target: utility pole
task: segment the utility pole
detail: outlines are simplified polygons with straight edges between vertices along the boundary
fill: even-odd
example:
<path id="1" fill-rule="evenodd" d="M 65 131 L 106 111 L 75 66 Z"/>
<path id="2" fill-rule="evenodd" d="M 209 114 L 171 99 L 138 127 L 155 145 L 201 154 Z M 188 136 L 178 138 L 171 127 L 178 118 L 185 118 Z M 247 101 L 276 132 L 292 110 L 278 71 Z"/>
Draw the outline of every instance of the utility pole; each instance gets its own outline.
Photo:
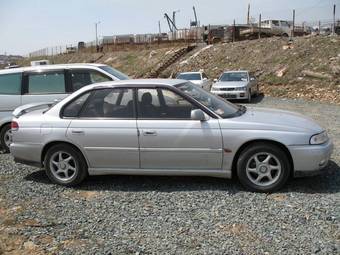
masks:
<path id="1" fill-rule="evenodd" d="M 232 33 L 233 38 L 233 42 L 235 42 L 235 38 L 236 28 L 236 22 L 234 18 L 233 23 L 233 35 Z"/>
<path id="2" fill-rule="evenodd" d="M 260 40 L 261 36 L 261 22 L 262 22 L 261 18 L 262 18 L 260 13 L 259 18 L 259 23 L 258 25 L 259 27 L 258 37 Z"/>
<path id="3" fill-rule="evenodd" d="M 102 22 L 98 21 L 100 22 L 96 22 L 95 25 L 95 29 L 96 43 L 96 48 L 98 45 L 98 32 L 97 34 L 98 28 L 97 30 L 98 25 Z"/>
<path id="4" fill-rule="evenodd" d="M 336 6 L 334 3 L 333 10 L 333 35 L 335 35 L 336 19 L 335 21 L 336 11 Z"/>
<path id="5" fill-rule="evenodd" d="M 295 8 L 293 11 L 293 26 L 292 31 L 291 38 L 294 38 L 295 32 Z"/>
<path id="6" fill-rule="evenodd" d="M 248 5 L 247 18 L 247 23 L 249 26 L 250 22 L 250 2 Z"/>
<path id="7" fill-rule="evenodd" d="M 321 21 L 319 21 L 318 24 L 318 33 L 320 36 L 321 32 Z"/>
<path id="8" fill-rule="evenodd" d="M 161 23 L 162 22 L 158 21 L 159 35 L 161 35 Z"/>

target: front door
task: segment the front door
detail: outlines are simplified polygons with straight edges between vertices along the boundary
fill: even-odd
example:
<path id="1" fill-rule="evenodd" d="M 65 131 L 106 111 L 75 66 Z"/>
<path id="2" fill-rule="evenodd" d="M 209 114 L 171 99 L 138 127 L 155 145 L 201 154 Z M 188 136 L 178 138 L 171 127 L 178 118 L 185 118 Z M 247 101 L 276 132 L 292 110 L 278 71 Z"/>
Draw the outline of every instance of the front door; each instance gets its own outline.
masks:
<path id="1" fill-rule="evenodd" d="M 91 168 L 106 170 L 115 169 L 139 169 L 139 147 L 133 99 L 133 89 L 116 88 L 114 89 L 100 89 L 93 92 L 89 97 L 78 118 L 73 119 L 67 131 L 67 135 L 74 143 L 83 148 Z"/>
<path id="2" fill-rule="evenodd" d="M 191 110 L 197 108 L 175 92 L 167 89 L 153 88 L 151 89 L 138 89 L 137 93 L 138 95 L 138 117 L 137 124 L 139 132 L 140 154 L 140 163 L 142 169 L 157 169 L 164 170 L 168 169 L 195 170 L 220 170 L 222 167 L 222 143 L 220 127 L 217 119 L 212 119 L 203 122 L 194 120 L 191 120 Z"/>

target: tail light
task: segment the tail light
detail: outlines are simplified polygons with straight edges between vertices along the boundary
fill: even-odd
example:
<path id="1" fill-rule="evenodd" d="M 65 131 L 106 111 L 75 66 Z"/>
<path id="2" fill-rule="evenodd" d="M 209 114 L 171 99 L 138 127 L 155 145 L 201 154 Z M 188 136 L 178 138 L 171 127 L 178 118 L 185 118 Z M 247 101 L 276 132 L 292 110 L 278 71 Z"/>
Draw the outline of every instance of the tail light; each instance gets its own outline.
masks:
<path id="1" fill-rule="evenodd" d="M 13 121 L 11 123 L 11 127 L 12 131 L 17 131 L 19 128 L 19 126 L 17 122 Z"/>

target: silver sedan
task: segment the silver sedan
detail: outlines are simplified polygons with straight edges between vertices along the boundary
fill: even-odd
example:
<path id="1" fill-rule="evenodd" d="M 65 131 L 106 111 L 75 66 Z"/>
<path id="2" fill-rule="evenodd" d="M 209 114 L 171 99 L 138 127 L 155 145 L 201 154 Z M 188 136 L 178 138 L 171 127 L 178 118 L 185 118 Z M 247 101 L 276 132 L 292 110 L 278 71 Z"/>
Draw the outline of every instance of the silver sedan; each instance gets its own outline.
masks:
<path id="1" fill-rule="evenodd" d="M 69 186 L 80 184 L 88 175 L 124 174 L 143 175 L 188 175 L 230 178 L 235 175 L 246 188 L 254 191 L 271 192 L 280 188 L 285 184 L 290 176 L 319 174 L 327 165 L 334 147 L 325 130 L 312 120 L 300 114 L 270 109 L 248 108 L 232 104 L 185 80 L 128 80 L 90 85 L 81 89 L 55 105 L 41 104 L 26 105 L 15 110 L 12 124 L 13 142 L 10 147 L 12 154 L 17 162 L 45 168 L 47 175 L 53 183 Z"/>

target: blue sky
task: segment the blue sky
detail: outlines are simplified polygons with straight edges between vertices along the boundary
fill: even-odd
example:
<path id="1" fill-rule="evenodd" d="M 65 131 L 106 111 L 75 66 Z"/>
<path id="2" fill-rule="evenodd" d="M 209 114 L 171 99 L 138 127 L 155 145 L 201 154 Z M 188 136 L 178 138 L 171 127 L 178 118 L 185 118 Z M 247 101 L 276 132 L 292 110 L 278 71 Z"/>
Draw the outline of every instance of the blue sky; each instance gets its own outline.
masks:
<path id="1" fill-rule="evenodd" d="M 162 14 L 166 12 L 170 14 L 174 10 L 180 10 L 177 16 L 178 27 L 188 27 L 190 19 L 193 19 L 192 6 L 195 5 L 201 24 L 221 24 L 231 23 L 235 17 L 237 23 L 245 23 L 248 2 L 251 4 L 251 16 L 257 19 L 260 12 L 263 18 L 291 19 L 292 9 L 296 9 L 297 21 L 312 21 L 332 19 L 332 5 L 337 3 L 337 17 L 340 18 L 340 0 L 205 0 L 86 0 L 0 0 L 0 54 L 25 54 L 41 48 L 75 43 L 79 41 L 90 41 L 95 39 L 94 22 L 101 21 L 98 30 L 98 35 L 106 35 L 136 33 L 156 33 L 158 29 L 158 20 L 161 20 L 163 31 L 167 31 L 167 26 Z"/>

